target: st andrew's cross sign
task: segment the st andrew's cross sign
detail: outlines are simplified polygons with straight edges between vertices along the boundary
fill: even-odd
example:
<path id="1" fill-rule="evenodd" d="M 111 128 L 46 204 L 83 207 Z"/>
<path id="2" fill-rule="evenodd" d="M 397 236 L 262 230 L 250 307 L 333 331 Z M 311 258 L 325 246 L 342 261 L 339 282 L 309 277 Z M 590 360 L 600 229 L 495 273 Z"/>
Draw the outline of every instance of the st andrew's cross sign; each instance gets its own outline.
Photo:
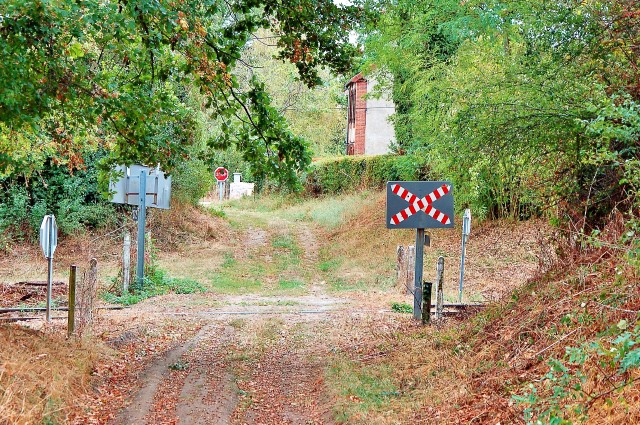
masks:
<path id="1" fill-rule="evenodd" d="M 454 216 L 453 189 L 451 182 L 445 181 L 429 181 L 425 182 L 415 181 L 411 182 L 405 181 L 387 182 L 387 195 L 386 226 L 391 229 L 408 228 L 424 229 L 429 228 L 452 228 L 454 224 L 453 220 Z"/>
<path id="2" fill-rule="evenodd" d="M 425 228 L 452 228 L 454 215 L 453 188 L 451 182 L 445 181 L 411 182 L 397 181 L 387 183 L 387 196 L 386 225 L 388 229 L 411 228 L 416 228 L 414 287 L 414 308 L 413 315 L 415 319 L 421 319 L 425 323 L 430 320 L 431 290 L 424 291 L 428 298 L 423 300 L 423 259 L 425 239 Z"/>

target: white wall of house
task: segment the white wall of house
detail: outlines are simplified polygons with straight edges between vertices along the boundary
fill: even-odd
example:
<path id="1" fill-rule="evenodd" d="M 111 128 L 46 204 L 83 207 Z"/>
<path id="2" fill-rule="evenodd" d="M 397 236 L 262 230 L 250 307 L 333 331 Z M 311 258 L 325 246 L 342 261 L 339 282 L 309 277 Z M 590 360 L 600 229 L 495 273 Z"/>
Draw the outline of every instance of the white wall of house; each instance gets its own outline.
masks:
<path id="1" fill-rule="evenodd" d="M 367 84 L 367 92 L 369 95 L 367 99 L 366 124 L 365 135 L 365 155 L 375 155 L 388 153 L 390 144 L 395 140 L 395 134 L 393 124 L 389 121 L 389 117 L 395 112 L 394 104 L 390 99 L 390 95 L 384 94 L 379 98 L 374 98 L 370 94 L 374 92 L 376 83 L 374 79 L 370 78 Z"/>

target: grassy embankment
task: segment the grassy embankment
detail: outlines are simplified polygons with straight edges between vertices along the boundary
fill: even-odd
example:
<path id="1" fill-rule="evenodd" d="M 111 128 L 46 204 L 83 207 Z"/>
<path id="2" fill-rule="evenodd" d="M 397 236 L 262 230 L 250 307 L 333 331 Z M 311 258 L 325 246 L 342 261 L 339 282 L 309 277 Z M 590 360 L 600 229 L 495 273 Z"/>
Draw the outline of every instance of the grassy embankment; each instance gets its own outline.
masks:
<path id="1" fill-rule="evenodd" d="M 401 330 L 390 330 L 370 340 L 367 348 L 345 349 L 335 355 L 327 373 L 336 404 L 333 412 L 339 421 L 352 424 L 443 423 L 545 423 L 562 424 L 581 423 L 604 424 L 638 423 L 640 419 L 640 350 L 637 345 L 640 340 L 640 290 L 637 267 L 629 263 L 624 247 L 616 244 L 625 228 L 619 219 L 610 224 L 599 245 L 583 249 L 564 247 L 567 254 L 545 272 L 522 282 L 482 313 L 464 320 L 426 328 L 408 324 Z M 342 228 L 341 236 L 356 234 L 369 228 L 356 226 Z"/>

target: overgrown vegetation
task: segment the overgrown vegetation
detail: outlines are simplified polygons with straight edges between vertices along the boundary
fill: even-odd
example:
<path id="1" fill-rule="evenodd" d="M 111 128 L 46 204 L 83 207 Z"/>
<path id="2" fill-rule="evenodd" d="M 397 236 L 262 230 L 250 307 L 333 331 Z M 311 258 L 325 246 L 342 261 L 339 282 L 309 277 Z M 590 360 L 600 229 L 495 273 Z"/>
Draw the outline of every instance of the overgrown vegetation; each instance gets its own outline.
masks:
<path id="1" fill-rule="evenodd" d="M 493 423 L 562 424 L 596 423 L 601 424 L 636 423 L 640 418 L 640 409 L 636 401 L 640 394 L 640 352 L 639 348 L 640 292 L 637 267 L 629 262 L 627 246 L 618 242 L 627 231 L 619 214 L 600 236 L 599 243 L 575 248 L 571 257 L 563 256 L 548 272 L 540 274 L 479 314 L 441 327 L 420 328 L 409 324 L 400 333 L 390 330 L 377 337 L 371 346 L 335 354 L 337 363 L 344 365 L 338 387 L 334 391 L 359 395 L 356 399 L 339 398 L 338 413 L 345 424 L 407 422 L 428 423 L 432 421 Z M 364 377 L 378 377 L 398 388 L 398 394 L 378 406 L 379 395 L 367 392 L 369 385 Z M 372 360 L 361 362 L 364 353 L 371 353 Z"/>
<path id="2" fill-rule="evenodd" d="M 145 264 L 145 273 L 141 286 L 137 281 L 130 283 L 129 291 L 125 292 L 122 288 L 121 276 L 114 278 L 114 282 L 109 291 L 103 292 L 102 297 L 107 302 L 126 306 L 136 304 L 146 299 L 157 296 L 169 293 L 180 294 L 186 294 L 203 293 L 208 289 L 198 281 L 187 278 L 180 278 L 170 277 L 167 272 L 158 265 L 157 258 L 157 250 L 153 240 L 148 239 L 146 243 L 146 248 L 149 253 L 149 258 Z"/>
<path id="3" fill-rule="evenodd" d="M 156 296 L 163 295 L 168 293 L 183 294 L 192 294 L 205 292 L 206 288 L 200 283 L 194 280 L 186 278 L 176 278 L 167 276 L 166 272 L 156 268 L 152 274 L 146 275 L 141 289 L 135 286 L 127 293 L 122 293 L 122 291 L 104 292 L 102 298 L 107 302 L 126 306 L 136 304 L 146 299 Z"/>
<path id="4" fill-rule="evenodd" d="M 629 0 L 603 1 L 568 0 L 551 3 L 544 1 L 400 1 L 374 0 L 367 3 L 376 13 L 369 32 L 364 36 L 366 63 L 392 91 L 397 110 L 395 120 L 399 151 L 422 156 L 435 175 L 453 180 L 457 188 L 456 201 L 463 208 L 470 207 L 478 218 L 510 217 L 521 218 L 546 212 L 575 224 L 578 229 L 600 226 L 614 206 L 629 212 L 638 185 L 628 178 L 638 174 L 639 99 L 638 75 L 640 27 L 637 2 Z"/>
<path id="5" fill-rule="evenodd" d="M 113 224 L 115 219 L 115 208 L 99 193 L 97 164 L 106 152 L 98 150 L 84 153 L 83 160 L 86 164 L 84 169 L 70 173 L 66 166 L 56 165 L 55 158 L 49 157 L 45 166 L 32 175 L 18 173 L 0 177 L 0 224 L 0 247 L 5 248 L 13 242 L 20 240 L 32 241 L 35 237 L 43 217 L 47 214 L 55 214 L 60 232 L 64 235 L 82 232 L 87 228 L 97 228 Z"/>
<path id="6" fill-rule="evenodd" d="M 327 158 L 313 163 L 309 171 L 306 175 L 304 183 L 306 192 L 313 195 L 330 194 L 337 194 L 366 189 L 380 189 L 389 181 L 433 180 L 434 176 L 424 158 L 417 155 L 380 155 L 374 156 Z"/>
<path id="7" fill-rule="evenodd" d="M 44 335 L 39 332 L 20 327 L 1 325 L 0 334 L 4 342 L 0 348 L 0 357 L 3 361 L 0 365 L 0 424 L 18 424 L 22 423 L 39 424 L 60 424 L 71 423 L 82 409 L 78 395 L 83 396 L 90 377 L 90 373 L 97 354 L 96 347 L 84 344 L 80 341 L 68 340 L 56 335 Z"/>
<path id="8" fill-rule="evenodd" d="M 253 1 L 213 1 L 191 0 L 183 2 L 141 0 L 133 3 L 90 0 L 81 4 L 67 0 L 50 3 L 7 0 L 2 9 L 0 57 L 3 63 L 16 64 L 0 70 L 0 172 L 37 169 L 41 166 L 43 153 L 55 158 L 73 170 L 82 166 L 82 151 L 90 146 L 104 147 L 110 152 L 104 167 L 120 163 L 160 164 L 163 171 L 172 172 L 189 154 L 189 149 L 198 139 L 200 114 L 205 114 L 220 132 L 205 142 L 212 148 L 235 146 L 252 165 L 256 176 L 274 178 L 284 185 L 297 183 L 295 172 L 304 168 L 311 160 L 305 141 L 291 132 L 280 110 L 272 105 L 272 97 L 261 80 L 254 75 L 244 79 L 242 54 L 260 30 L 270 30 L 278 40 L 276 58 L 294 63 L 300 81 L 310 87 L 321 84 L 320 69 L 325 66 L 337 73 L 349 72 L 358 49 L 348 42 L 348 28 L 356 26 L 360 11 L 356 6 L 338 5 L 329 0 L 309 2 Z M 201 95 L 194 104 L 193 92 Z"/>

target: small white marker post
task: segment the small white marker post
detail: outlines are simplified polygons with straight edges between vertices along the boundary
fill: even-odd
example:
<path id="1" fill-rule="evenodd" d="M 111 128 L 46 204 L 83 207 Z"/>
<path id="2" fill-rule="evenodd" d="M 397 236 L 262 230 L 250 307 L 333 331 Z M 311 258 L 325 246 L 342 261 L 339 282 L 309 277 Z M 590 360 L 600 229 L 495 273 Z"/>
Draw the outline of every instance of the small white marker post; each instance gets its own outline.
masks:
<path id="1" fill-rule="evenodd" d="M 43 219 L 40 228 L 40 245 L 43 251 L 44 255 L 48 260 L 47 298 L 46 303 L 46 321 L 51 322 L 52 287 L 53 275 L 53 257 L 57 244 L 57 235 L 58 231 L 56 221 L 54 215 L 46 215 Z"/>
<path id="2" fill-rule="evenodd" d="M 462 238 L 461 259 L 460 273 L 459 290 L 459 303 L 462 303 L 463 286 L 464 272 L 465 254 L 466 248 L 466 242 L 469 236 L 471 228 L 471 214 L 470 209 L 466 209 L 463 218 Z"/>
<path id="3" fill-rule="evenodd" d="M 131 249 L 131 236 L 128 230 L 127 230 L 124 236 L 123 255 L 123 293 L 128 293 L 129 289 L 130 277 Z"/>

